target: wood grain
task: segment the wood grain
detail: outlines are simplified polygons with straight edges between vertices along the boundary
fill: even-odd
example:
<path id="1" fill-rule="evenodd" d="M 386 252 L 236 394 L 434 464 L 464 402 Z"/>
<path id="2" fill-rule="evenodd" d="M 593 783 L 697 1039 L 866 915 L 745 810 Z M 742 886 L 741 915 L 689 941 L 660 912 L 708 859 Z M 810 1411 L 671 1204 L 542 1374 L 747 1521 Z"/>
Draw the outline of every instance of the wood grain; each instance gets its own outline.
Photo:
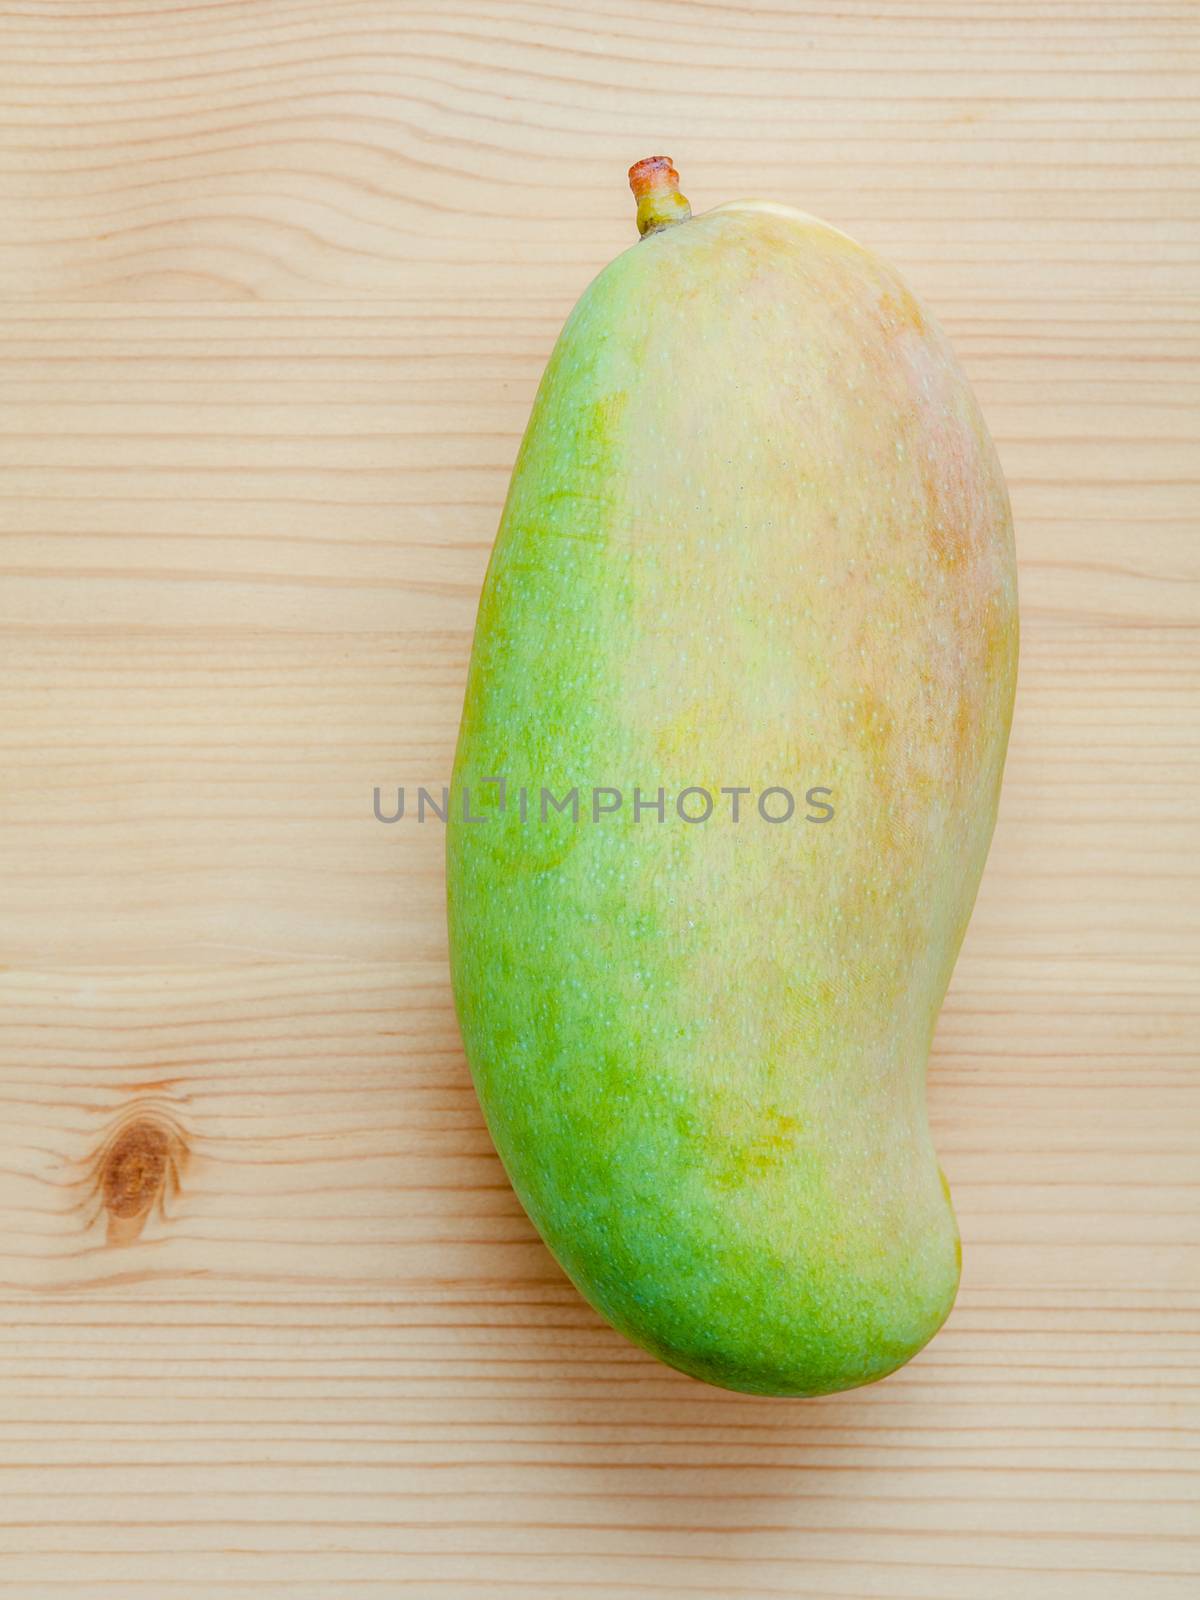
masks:
<path id="1" fill-rule="evenodd" d="M 736 5 L 257 0 L 204 4 L 23 0 L 0 17 L 0 526 L 0 1571 L 14 1600 L 374 1595 L 879 1600 L 1172 1600 L 1197 1593 L 1200 1057 L 1200 585 L 1198 8 L 1193 4 L 932 0 Z M 439 828 L 373 821 L 372 786 L 441 784 L 448 772 L 478 588 L 531 393 L 562 318 L 591 275 L 633 236 L 624 168 L 659 147 L 673 154 L 696 209 L 753 190 L 804 204 L 891 256 L 946 324 L 981 397 L 1012 482 L 1025 634 L 1018 713 L 998 835 L 934 1050 L 930 1104 L 965 1235 L 965 1285 L 948 1327 L 910 1368 L 871 1390 L 798 1405 L 724 1396 L 662 1369 L 601 1325 L 565 1282 L 524 1219 L 490 1148 L 463 1063 L 446 981 Z"/>

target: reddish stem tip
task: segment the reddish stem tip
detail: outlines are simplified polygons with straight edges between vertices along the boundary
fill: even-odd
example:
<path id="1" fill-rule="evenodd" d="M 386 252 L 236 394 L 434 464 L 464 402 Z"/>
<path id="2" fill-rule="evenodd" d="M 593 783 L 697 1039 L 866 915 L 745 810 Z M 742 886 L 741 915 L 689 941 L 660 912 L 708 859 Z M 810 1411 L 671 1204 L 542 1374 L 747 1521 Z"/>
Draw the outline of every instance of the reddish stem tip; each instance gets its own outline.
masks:
<path id="1" fill-rule="evenodd" d="M 652 190 L 678 190 L 679 176 L 669 156 L 655 155 L 640 160 L 631 167 L 628 175 L 630 186 L 635 198 L 640 199 Z"/>

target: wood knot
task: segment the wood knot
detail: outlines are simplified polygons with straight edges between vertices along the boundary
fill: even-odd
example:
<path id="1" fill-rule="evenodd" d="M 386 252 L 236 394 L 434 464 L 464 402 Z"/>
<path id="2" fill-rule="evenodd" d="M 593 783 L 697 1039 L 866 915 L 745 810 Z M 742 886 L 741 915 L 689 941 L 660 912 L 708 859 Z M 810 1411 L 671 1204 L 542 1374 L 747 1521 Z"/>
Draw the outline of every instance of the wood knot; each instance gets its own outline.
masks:
<path id="1" fill-rule="evenodd" d="M 188 1155 L 188 1145 L 176 1124 L 158 1112 L 139 1111 L 123 1120 L 98 1154 L 93 1167 L 94 1188 L 108 1217 L 108 1241 L 112 1244 L 129 1244 L 139 1237 L 151 1212 L 157 1207 L 160 1215 L 166 1216 L 166 1199 L 179 1193 L 181 1173 Z"/>
<path id="2" fill-rule="evenodd" d="M 112 1216 L 123 1218 L 137 1216 L 152 1206 L 162 1190 L 170 1152 L 170 1140 L 161 1127 L 146 1119 L 138 1119 L 118 1135 L 105 1156 L 102 1171 L 102 1194 L 105 1207 Z"/>

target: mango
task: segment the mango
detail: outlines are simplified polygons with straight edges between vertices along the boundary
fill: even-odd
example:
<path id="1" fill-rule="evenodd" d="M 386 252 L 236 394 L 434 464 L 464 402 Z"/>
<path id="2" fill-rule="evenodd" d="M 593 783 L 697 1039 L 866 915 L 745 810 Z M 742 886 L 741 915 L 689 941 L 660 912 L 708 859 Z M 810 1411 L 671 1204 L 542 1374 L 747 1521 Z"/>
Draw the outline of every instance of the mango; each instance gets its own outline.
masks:
<path id="1" fill-rule="evenodd" d="M 491 1136 L 525 1210 L 566 1273 L 610 1324 L 672 1366 L 711 1383 L 756 1394 L 809 1396 L 869 1383 L 899 1368 L 935 1334 L 954 1302 L 962 1262 L 957 1226 L 926 1118 L 925 1077 L 931 1037 L 976 895 L 996 815 L 1014 694 L 1018 636 L 1014 551 L 1007 489 L 980 411 L 942 331 L 890 266 L 833 227 L 781 204 L 750 199 L 693 217 L 667 157 L 632 169 L 642 237 L 601 272 L 575 306 L 550 357 L 516 463 L 480 604 L 446 824 L 451 978 L 467 1056 Z"/>

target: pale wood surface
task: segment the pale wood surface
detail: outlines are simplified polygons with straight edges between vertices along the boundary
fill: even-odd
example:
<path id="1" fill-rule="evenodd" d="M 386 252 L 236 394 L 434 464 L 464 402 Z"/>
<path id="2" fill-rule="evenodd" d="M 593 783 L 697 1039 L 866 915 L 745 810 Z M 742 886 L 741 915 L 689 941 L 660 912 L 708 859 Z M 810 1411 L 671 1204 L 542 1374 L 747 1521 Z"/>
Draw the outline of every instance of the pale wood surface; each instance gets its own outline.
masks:
<path id="1" fill-rule="evenodd" d="M 0 22 L 0 450 L 3 831 L 0 835 L 0 1583 L 18 1600 L 58 1597 L 628 1596 L 786 1596 L 816 1600 L 1164 1600 L 1197 1594 L 1198 888 L 1198 73 L 1200 13 L 1192 4 L 844 0 L 763 6 L 277 0 L 203 4 L 19 0 Z M 370 788 L 447 775 L 479 582 L 531 393 L 562 317 L 591 274 L 634 236 L 625 166 L 658 148 L 675 156 L 696 209 L 754 190 L 805 205 L 893 257 L 947 324 L 982 399 L 1011 479 L 1021 561 L 1024 643 L 1019 709 L 1000 825 L 979 906 L 936 1040 L 931 1106 L 965 1235 L 965 1284 L 951 1323 L 912 1367 L 875 1389 L 804 1405 L 737 1399 L 671 1374 L 622 1342 L 581 1304 L 531 1232 L 492 1154 L 466 1074 L 447 991 L 439 829 L 378 826 Z M 124 1130 L 143 1160 L 115 1171 L 111 1141 Z M 137 1170 L 164 1207 L 138 1219 Z"/>

